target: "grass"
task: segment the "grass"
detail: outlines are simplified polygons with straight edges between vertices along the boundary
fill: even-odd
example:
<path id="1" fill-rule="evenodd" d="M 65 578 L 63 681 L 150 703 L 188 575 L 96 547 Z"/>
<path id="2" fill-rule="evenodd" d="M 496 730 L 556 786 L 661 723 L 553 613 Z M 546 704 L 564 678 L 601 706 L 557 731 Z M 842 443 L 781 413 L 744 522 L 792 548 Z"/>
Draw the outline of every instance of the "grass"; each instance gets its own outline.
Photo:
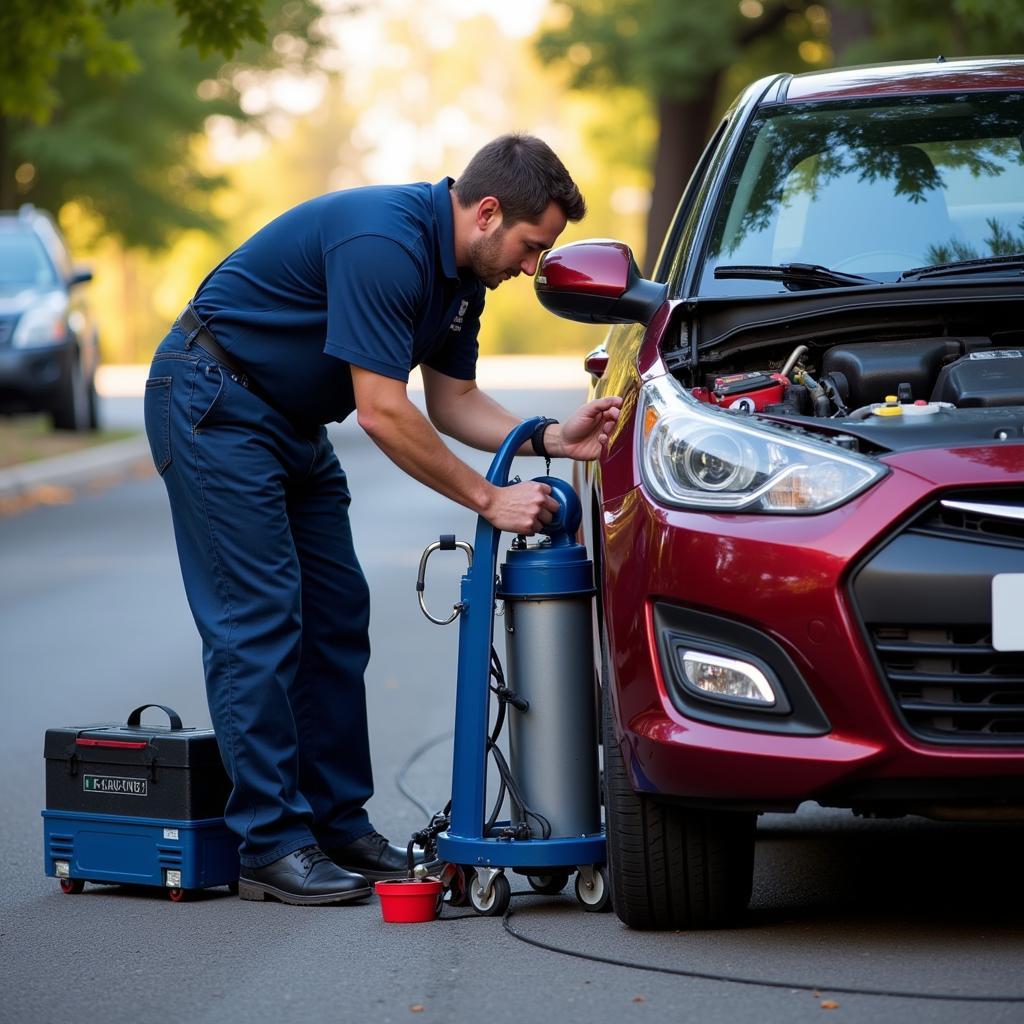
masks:
<path id="1" fill-rule="evenodd" d="M 123 429 L 81 433 L 54 430 L 47 415 L 0 417 L 0 469 L 53 456 L 81 450 L 96 445 L 127 438 L 134 435 L 135 431 Z"/>

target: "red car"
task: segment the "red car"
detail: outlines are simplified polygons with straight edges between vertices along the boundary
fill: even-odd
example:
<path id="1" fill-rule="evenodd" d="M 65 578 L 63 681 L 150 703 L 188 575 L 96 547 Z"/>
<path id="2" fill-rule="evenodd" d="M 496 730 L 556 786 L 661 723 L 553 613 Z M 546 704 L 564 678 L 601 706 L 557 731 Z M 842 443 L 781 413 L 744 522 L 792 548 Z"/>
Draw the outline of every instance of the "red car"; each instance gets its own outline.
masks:
<path id="1" fill-rule="evenodd" d="M 609 241 L 573 243 L 546 254 L 534 283 L 544 305 L 569 319 L 618 325 L 587 359 L 595 395 L 621 394 L 624 410 L 606 453 L 580 483 L 600 580 L 599 630 L 604 680 L 606 812 L 614 906 L 623 922 L 641 928 L 708 927 L 733 920 L 749 901 L 757 813 L 793 810 L 807 800 L 868 815 L 1001 820 L 1024 814 L 1024 59 L 939 60 L 767 78 L 748 88 L 726 113 L 685 190 L 651 280 L 642 279 L 627 245 Z"/>

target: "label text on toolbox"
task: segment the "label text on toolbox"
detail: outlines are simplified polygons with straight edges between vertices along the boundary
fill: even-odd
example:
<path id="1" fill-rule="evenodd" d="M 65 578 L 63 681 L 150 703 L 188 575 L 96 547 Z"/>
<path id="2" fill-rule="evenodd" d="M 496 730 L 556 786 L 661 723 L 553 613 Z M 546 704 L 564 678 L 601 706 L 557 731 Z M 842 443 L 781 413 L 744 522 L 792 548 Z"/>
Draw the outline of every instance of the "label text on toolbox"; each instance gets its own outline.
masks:
<path id="1" fill-rule="evenodd" d="M 146 797 L 148 793 L 148 780 L 144 778 L 119 777 L 92 775 L 83 775 L 83 788 L 85 792 L 113 795 L 124 795 Z"/>

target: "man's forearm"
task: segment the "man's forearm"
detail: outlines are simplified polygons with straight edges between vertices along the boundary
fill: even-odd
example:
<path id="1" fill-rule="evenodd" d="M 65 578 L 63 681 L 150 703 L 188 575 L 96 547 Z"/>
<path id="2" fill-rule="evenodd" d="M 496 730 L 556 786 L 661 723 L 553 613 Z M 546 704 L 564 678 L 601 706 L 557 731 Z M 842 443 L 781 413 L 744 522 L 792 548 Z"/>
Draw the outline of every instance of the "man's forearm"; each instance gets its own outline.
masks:
<path id="1" fill-rule="evenodd" d="M 479 514 L 486 512 L 491 500 L 493 488 L 482 476 L 455 456 L 443 442 L 430 422 L 412 403 L 406 400 L 370 417 L 359 415 L 360 424 L 382 451 L 406 473 L 440 493 Z"/>
<path id="2" fill-rule="evenodd" d="M 484 392 L 474 387 L 462 395 L 455 401 L 446 402 L 431 410 L 431 418 L 444 433 L 469 446 L 482 451 L 494 452 L 498 449 L 512 429 L 521 423 L 522 419 L 509 411 Z M 518 450 L 520 455 L 535 455 L 532 445 L 528 441 Z"/>

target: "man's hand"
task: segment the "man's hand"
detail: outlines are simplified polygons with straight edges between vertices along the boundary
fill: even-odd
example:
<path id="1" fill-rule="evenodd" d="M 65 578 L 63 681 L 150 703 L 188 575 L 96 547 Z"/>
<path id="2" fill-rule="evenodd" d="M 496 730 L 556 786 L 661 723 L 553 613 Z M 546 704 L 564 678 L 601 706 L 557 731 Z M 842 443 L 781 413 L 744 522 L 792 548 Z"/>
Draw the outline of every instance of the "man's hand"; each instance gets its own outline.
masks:
<path id="1" fill-rule="evenodd" d="M 490 502 L 482 514 L 492 525 L 501 530 L 517 534 L 534 534 L 551 521 L 559 506 L 556 500 L 551 497 L 551 488 L 546 484 L 531 481 L 502 487 L 494 487 Z"/>
<path id="2" fill-rule="evenodd" d="M 545 432 L 544 440 L 547 451 L 553 456 L 561 456 L 583 461 L 597 458 L 601 453 L 618 418 L 622 402 L 621 397 L 613 396 L 594 400 L 580 407 L 562 424 L 551 425 Z"/>
<path id="3" fill-rule="evenodd" d="M 484 517 L 498 529 L 519 534 L 533 534 L 550 522 L 558 508 L 549 486 L 531 481 L 505 487 L 495 486 L 455 456 L 443 443 L 429 423 L 408 399 L 405 384 L 353 365 L 351 370 L 359 423 L 376 444 L 405 472 Z M 520 421 L 496 407 L 510 422 L 509 429 Z"/>

